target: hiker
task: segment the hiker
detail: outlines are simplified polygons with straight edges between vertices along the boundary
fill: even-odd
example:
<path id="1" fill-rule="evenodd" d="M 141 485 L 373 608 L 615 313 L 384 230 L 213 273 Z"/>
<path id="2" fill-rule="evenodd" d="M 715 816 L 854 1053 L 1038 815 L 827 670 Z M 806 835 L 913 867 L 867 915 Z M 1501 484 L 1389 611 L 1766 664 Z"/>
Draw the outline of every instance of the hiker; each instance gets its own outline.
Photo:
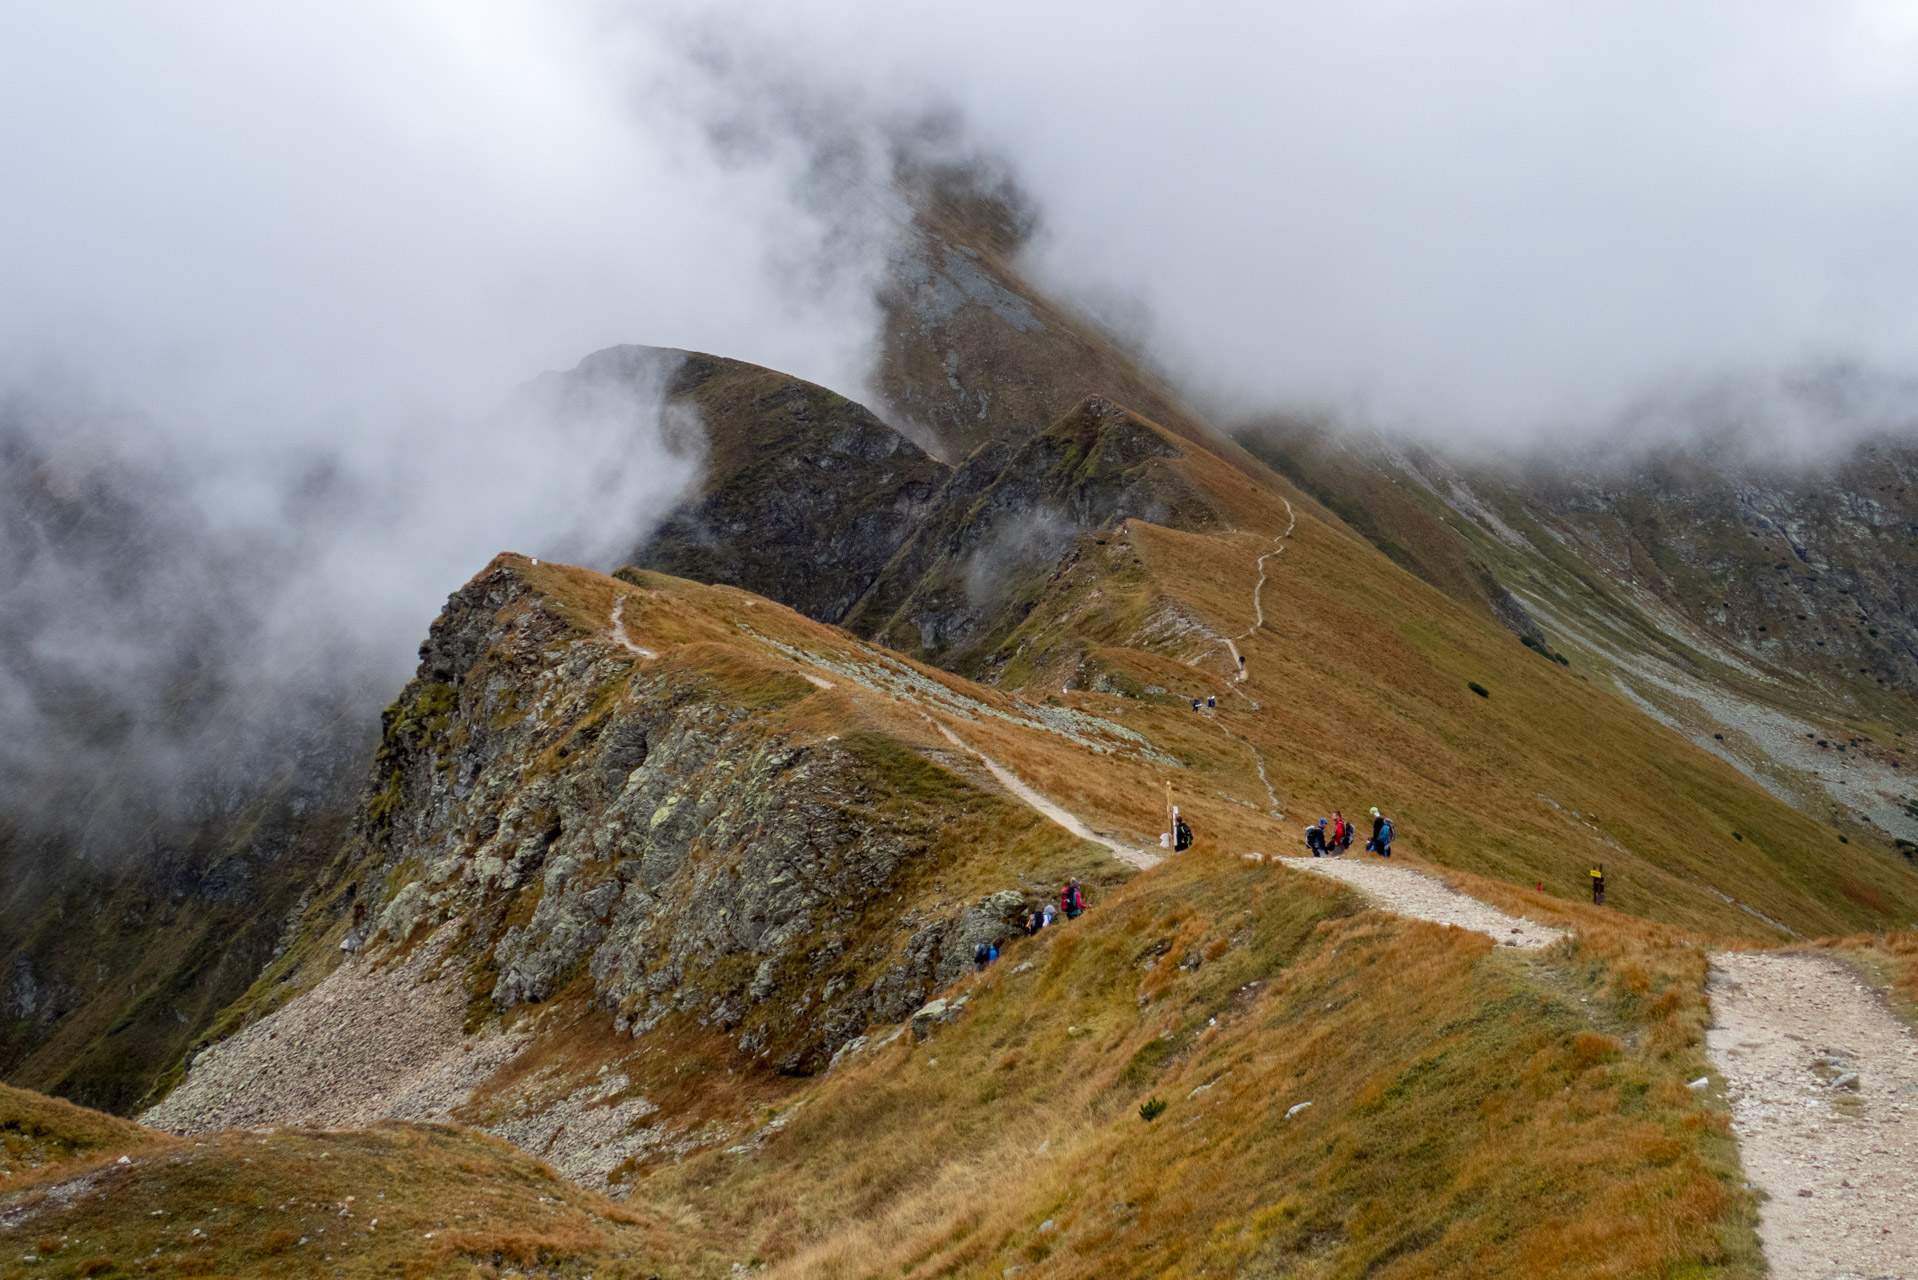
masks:
<path id="1" fill-rule="evenodd" d="M 1029 936 L 1034 935 L 1044 927 L 1044 920 L 1040 911 L 1036 908 L 1028 911 L 1023 922 L 1024 931 Z"/>
<path id="2" fill-rule="evenodd" d="M 1075 878 L 1062 887 L 1060 909 L 1068 919 L 1076 919 L 1084 909 L 1083 895 L 1078 882 Z"/>
<path id="3" fill-rule="evenodd" d="M 1194 836 L 1192 830 L 1181 814 L 1175 820 L 1173 836 L 1173 852 L 1181 852 L 1191 847 L 1194 841 Z"/>
<path id="4" fill-rule="evenodd" d="M 1041 928 L 1049 927 L 1054 923 L 1056 910 L 1052 905 L 1048 903 L 1043 910 L 1041 922 Z"/>
<path id="5" fill-rule="evenodd" d="M 1201 709 L 1201 700 L 1195 697 L 1192 701 L 1192 710 L 1196 712 Z"/>
<path id="6" fill-rule="evenodd" d="M 1308 825 L 1305 830 L 1305 843 L 1314 858 L 1324 856 L 1326 851 L 1324 833 L 1324 818 L 1317 823 Z"/>
<path id="7" fill-rule="evenodd" d="M 1367 851 L 1375 852 L 1380 856 L 1389 858 L 1391 854 L 1391 845 L 1394 833 L 1391 820 L 1383 816 L 1375 806 L 1371 811 L 1373 819 L 1373 835 L 1365 847 Z"/>
<path id="8" fill-rule="evenodd" d="M 992 949 L 988 943 L 980 942 L 975 947 L 973 958 L 977 969 L 983 971 L 991 961 L 991 953 Z"/>
<path id="9" fill-rule="evenodd" d="M 1334 811 L 1331 846 L 1340 855 L 1348 849 L 1353 837 L 1353 828 L 1343 819 L 1342 811 Z"/>
<path id="10" fill-rule="evenodd" d="M 1208 709 L 1216 709 L 1217 702 L 1216 700 L 1216 696 L 1208 696 L 1206 699 L 1206 705 Z"/>

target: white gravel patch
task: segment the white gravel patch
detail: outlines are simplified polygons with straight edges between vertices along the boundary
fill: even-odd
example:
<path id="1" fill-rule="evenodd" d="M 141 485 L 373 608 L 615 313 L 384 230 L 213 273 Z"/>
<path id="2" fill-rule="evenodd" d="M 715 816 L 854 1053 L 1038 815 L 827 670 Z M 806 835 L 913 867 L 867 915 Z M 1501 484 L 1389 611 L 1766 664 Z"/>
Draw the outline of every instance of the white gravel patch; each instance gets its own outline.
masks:
<path id="1" fill-rule="evenodd" d="M 1828 955 L 1779 953 L 1724 953 L 1715 957 L 1711 991 L 1715 1025 L 1706 1037 L 1709 1056 L 1727 1082 L 1746 1175 L 1770 1197 L 1762 1210 L 1760 1233 L 1774 1280 L 1873 1280 L 1918 1277 L 1918 1042 L 1845 965 Z"/>
<path id="2" fill-rule="evenodd" d="M 1563 931 L 1504 913 L 1408 866 L 1397 865 L 1371 855 L 1344 855 L 1330 858 L 1290 857 L 1281 859 L 1285 866 L 1338 880 L 1360 890 L 1384 908 L 1406 916 L 1477 931 L 1494 939 L 1500 945 L 1529 949 L 1549 947 L 1565 936 Z"/>

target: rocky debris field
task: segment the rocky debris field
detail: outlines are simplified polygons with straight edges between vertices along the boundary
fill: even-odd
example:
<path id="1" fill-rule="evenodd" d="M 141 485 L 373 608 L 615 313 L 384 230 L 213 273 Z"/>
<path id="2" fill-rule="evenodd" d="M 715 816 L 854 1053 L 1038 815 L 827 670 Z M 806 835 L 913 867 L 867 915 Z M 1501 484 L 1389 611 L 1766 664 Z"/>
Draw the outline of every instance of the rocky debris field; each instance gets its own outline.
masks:
<path id="1" fill-rule="evenodd" d="M 385 1118 L 446 1121 L 473 1088 L 523 1047 L 523 1037 L 497 1033 L 467 1038 L 462 1027 L 467 998 L 454 966 L 444 966 L 443 936 L 435 935 L 403 961 L 381 965 L 351 958 L 310 992 L 200 1055 L 185 1081 L 139 1119 L 152 1127 L 182 1133 L 289 1125 L 335 1128 L 366 1126 Z"/>
<path id="2" fill-rule="evenodd" d="M 1370 855 L 1350 855 L 1324 858 L 1281 858 L 1286 866 L 1319 874 L 1355 887 L 1380 906 L 1403 915 L 1484 933 L 1501 945 L 1538 950 L 1554 944 L 1564 936 L 1562 931 L 1510 915 L 1450 888 L 1439 881 L 1409 867 L 1391 864 Z"/>
<path id="3" fill-rule="evenodd" d="M 1918 1050 L 1918 1042 L 1843 963 L 1831 956 L 1799 953 L 1722 954 L 1715 958 L 1711 988 L 1716 1025 L 1707 1035 L 1712 1062 L 1726 1079 L 1745 1168 L 1751 1181 L 1767 1194 L 1759 1231 L 1776 1280 L 1840 1280 L 1918 1277 Z"/>

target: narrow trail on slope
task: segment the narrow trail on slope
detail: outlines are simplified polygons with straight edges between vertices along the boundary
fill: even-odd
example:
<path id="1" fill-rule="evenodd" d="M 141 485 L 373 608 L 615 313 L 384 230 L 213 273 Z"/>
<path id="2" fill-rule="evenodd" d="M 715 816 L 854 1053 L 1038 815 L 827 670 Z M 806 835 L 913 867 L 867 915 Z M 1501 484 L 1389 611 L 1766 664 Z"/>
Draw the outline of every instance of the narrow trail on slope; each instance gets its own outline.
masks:
<path id="1" fill-rule="evenodd" d="M 1247 673 L 1245 662 L 1237 647 L 1236 640 L 1251 637 L 1263 623 L 1261 593 L 1267 581 L 1266 560 L 1285 551 L 1284 539 L 1290 536 L 1296 527 L 1296 514 L 1289 501 L 1281 498 L 1288 512 L 1288 524 L 1285 530 L 1274 538 L 1275 547 L 1258 558 L 1259 577 L 1253 592 L 1254 623 L 1237 637 L 1221 638 L 1220 642 L 1227 648 L 1233 661 L 1231 690 L 1256 710 L 1258 705 L 1236 687 L 1246 681 Z M 1269 778 L 1263 754 L 1250 740 L 1227 729 L 1215 719 L 1215 726 L 1228 737 L 1242 745 L 1251 753 L 1257 774 L 1268 796 L 1268 815 L 1276 819 L 1284 819 L 1283 807 Z"/>
<path id="2" fill-rule="evenodd" d="M 624 627 L 623 613 L 627 600 L 626 595 L 621 595 L 616 598 L 611 610 L 610 621 L 611 640 L 615 643 L 640 656 L 651 659 L 658 657 L 658 653 L 635 644 L 629 637 Z"/>
<path id="3" fill-rule="evenodd" d="M 1078 837 L 1104 846 L 1118 859 L 1141 869 L 1147 869 L 1163 860 L 1160 856 L 1120 844 L 1095 833 L 1069 812 L 1045 798 L 992 758 L 967 743 L 945 725 L 928 717 L 929 721 L 955 746 L 977 758 L 997 782 L 1018 799 L 1056 824 Z"/>
<path id="4" fill-rule="evenodd" d="M 1881 1277 L 1918 1277 L 1918 1069 L 1918 1040 L 1841 961 L 1827 955 L 1803 953 L 1722 953 L 1713 958 L 1712 999 L 1715 1026 L 1707 1033 L 1708 1054 L 1727 1082 L 1746 1175 L 1770 1197 L 1761 1210 L 1760 1236 L 1775 1280 L 1875 1280 Z"/>
<path id="5" fill-rule="evenodd" d="M 1563 931 L 1504 913 L 1417 870 L 1372 858 L 1323 857 L 1281 857 L 1284 866 L 1321 875 L 1355 887 L 1384 908 L 1406 916 L 1481 932 L 1503 945 L 1526 949 L 1543 949 L 1565 937 Z"/>

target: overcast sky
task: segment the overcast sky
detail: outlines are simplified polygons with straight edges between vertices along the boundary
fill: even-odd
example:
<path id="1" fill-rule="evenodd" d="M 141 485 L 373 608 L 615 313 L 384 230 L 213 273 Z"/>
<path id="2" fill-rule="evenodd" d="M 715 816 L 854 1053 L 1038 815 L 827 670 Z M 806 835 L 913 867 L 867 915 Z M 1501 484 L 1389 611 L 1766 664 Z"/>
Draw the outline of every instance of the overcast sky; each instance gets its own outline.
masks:
<path id="1" fill-rule="evenodd" d="M 746 28 L 783 27 L 777 43 L 888 102 L 942 92 L 962 109 L 980 139 L 1009 155 L 1041 206 L 1049 234 L 1036 253 L 1046 278 L 1067 291 L 1115 291 L 1144 302 L 1168 361 L 1202 388 L 1253 406 L 1307 402 L 1386 425 L 1438 434 L 1554 440 L 1567 425 L 1608 431 L 1619 412 L 1669 400 L 1695 406 L 1730 383 L 1745 411 L 1782 389 L 1796 429 L 1813 433 L 1899 419 L 1918 353 L 1918 8 L 1911 0 L 1553 0 L 1343 0 L 1339 3 L 1241 2 L 912 5 L 785 0 L 739 6 Z M 1805 371 L 1851 366 L 1862 389 L 1839 406 L 1802 391 Z"/>
<path id="2" fill-rule="evenodd" d="M 73 355 L 156 393 L 284 408 L 291 387 L 307 414 L 488 395 L 615 340 L 695 345 L 768 362 L 845 386 L 857 383 L 873 318 L 863 292 L 884 248 L 872 222 L 848 229 L 793 193 L 794 158 L 777 139 L 745 156 L 714 152 L 706 127 L 737 112 L 762 123 L 799 100 L 827 103 L 852 130 L 953 107 L 981 145 L 1007 156 L 1045 217 L 1031 267 L 1061 291 L 1141 302 L 1162 356 L 1202 391 L 1248 405 L 1306 404 L 1436 433 L 1534 433 L 1605 421 L 1649 396 L 1847 362 L 1897 381 L 1918 359 L 1918 3 L 1365 0 L 1334 3 L 888 3 L 881 0 L 717 0 L 696 4 L 415 0 L 151 5 L 0 3 L 0 353 L 11 361 Z"/>

